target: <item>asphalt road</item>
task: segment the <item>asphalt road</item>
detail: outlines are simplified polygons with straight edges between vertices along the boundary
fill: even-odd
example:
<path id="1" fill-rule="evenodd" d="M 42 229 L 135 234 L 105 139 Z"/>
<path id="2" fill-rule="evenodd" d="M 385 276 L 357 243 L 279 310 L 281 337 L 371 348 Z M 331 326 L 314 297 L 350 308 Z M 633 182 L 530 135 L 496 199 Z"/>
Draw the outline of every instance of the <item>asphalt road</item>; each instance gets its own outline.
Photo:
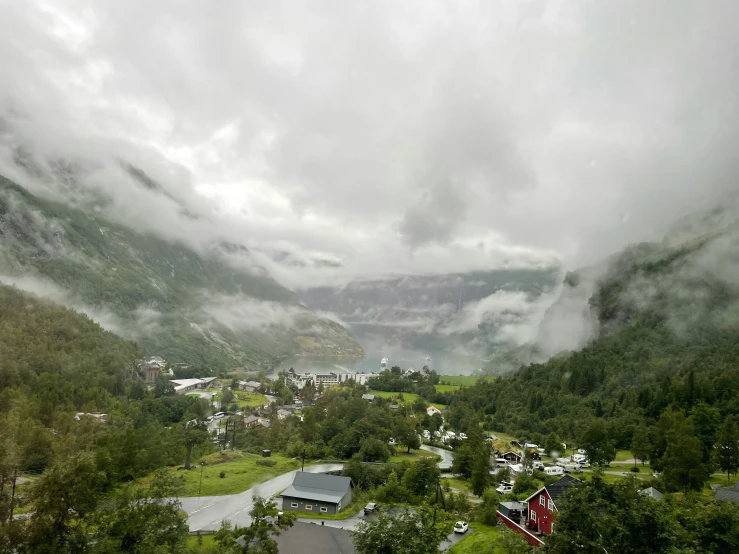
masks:
<path id="1" fill-rule="evenodd" d="M 296 471 L 292 471 L 269 480 L 239 494 L 231 495 L 196 497 L 181 497 L 182 509 L 188 516 L 188 524 L 191 531 L 204 530 L 216 530 L 220 528 L 223 521 L 228 520 L 234 525 L 245 526 L 250 524 L 249 512 L 253 506 L 253 496 L 258 495 L 264 497 L 276 496 L 289 487 L 293 480 Z M 422 444 L 421 448 L 440 456 L 442 460 L 438 465 L 442 470 L 451 468 L 453 460 L 453 453 L 446 450 Z M 306 467 L 304 471 L 314 473 L 323 473 L 342 469 L 343 464 L 319 464 Z M 345 520 L 330 521 L 332 526 L 347 529 L 353 529 L 354 525 L 364 517 L 362 512 Z M 281 500 L 277 497 L 278 507 Z M 324 524 L 329 525 L 329 520 Z"/>
<path id="2" fill-rule="evenodd" d="M 249 512 L 253 506 L 253 499 L 255 495 L 266 497 L 276 496 L 291 485 L 296 471 L 291 471 L 255 486 L 241 493 L 233 495 L 190 497 L 181 498 L 182 510 L 188 515 L 188 524 L 191 531 L 204 530 L 218 530 L 221 526 L 223 521 L 228 520 L 234 525 L 245 526 L 251 523 Z M 342 469 L 343 464 L 321 464 L 306 467 L 304 471 L 314 473 L 323 473 Z"/>
<path id="3" fill-rule="evenodd" d="M 453 452 L 443 449 L 423 444 L 421 447 L 421 449 L 431 452 L 441 457 L 442 461 L 438 465 L 439 469 L 444 470 L 451 469 L 454 457 Z"/>

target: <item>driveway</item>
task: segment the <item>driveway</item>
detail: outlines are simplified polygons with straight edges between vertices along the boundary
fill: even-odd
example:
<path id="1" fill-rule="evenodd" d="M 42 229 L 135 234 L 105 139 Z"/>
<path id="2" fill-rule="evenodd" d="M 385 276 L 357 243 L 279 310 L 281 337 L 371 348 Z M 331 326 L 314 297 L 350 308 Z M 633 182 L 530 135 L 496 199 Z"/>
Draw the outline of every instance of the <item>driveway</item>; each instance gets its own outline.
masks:
<path id="1" fill-rule="evenodd" d="M 251 523 L 249 512 L 253 506 L 253 496 L 271 497 L 277 495 L 290 486 L 297 471 L 291 471 L 255 486 L 239 494 L 217 496 L 189 497 L 181 498 L 182 510 L 187 514 L 190 531 L 205 530 L 219 530 L 223 521 L 227 520 L 235 525 L 246 526 Z M 342 469 L 343 464 L 320 464 L 306 467 L 304 471 L 312 473 L 323 473 Z"/>
<path id="2" fill-rule="evenodd" d="M 423 444 L 420 448 L 423 450 L 430 452 L 439 456 L 443 459 L 438 464 L 439 469 L 443 470 L 447 470 L 451 469 L 454 457 L 453 452 L 440 448 L 427 445 Z"/>

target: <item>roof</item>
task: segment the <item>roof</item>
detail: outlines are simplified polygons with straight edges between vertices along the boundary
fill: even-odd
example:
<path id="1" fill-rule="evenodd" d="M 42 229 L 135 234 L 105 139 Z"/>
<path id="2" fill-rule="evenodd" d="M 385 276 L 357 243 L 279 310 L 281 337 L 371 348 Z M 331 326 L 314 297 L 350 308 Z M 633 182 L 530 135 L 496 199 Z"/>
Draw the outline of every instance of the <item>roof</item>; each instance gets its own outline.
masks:
<path id="1" fill-rule="evenodd" d="M 280 415 L 286 416 L 288 415 L 292 415 L 292 412 L 286 409 L 283 409 L 281 408 L 277 410 L 277 414 Z"/>
<path id="2" fill-rule="evenodd" d="M 244 424 L 248 425 L 248 424 L 252 423 L 260 421 L 259 420 L 259 418 L 254 416 L 249 416 L 244 418 Z"/>
<path id="3" fill-rule="evenodd" d="M 308 551 L 317 552 L 324 554 L 352 554 L 356 552 L 353 542 L 353 535 L 349 531 L 329 526 L 325 526 L 315 523 L 298 522 L 294 523 L 292 527 L 280 532 L 278 536 L 274 537 L 276 541 L 281 554 L 304 554 Z"/>
<path id="4" fill-rule="evenodd" d="M 544 491 L 546 491 L 556 508 L 557 500 L 563 497 L 567 490 L 573 485 L 581 483 L 580 480 L 566 474 L 553 484 L 540 489 L 525 499 L 525 503 L 536 497 Z"/>
<path id="5" fill-rule="evenodd" d="M 653 487 L 649 487 L 645 489 L 640 491 L 640 494 L 650 497 L 656 500 L 660 500 L 663 498 L 663 494 L 659 491 Z"/>
<path id="6" fill-rule="evenodd" d="M 174 385 L 175 391 L 186 389 L 195 386 L 205 383 L 203 379 L 193 378 L 195 379 L 187 379 L 169 380 Z"/>
<path id="7" fill-rule="evenodd" d="M 503 502 L 499 503 L 499 506 L 503 506 L 509 509 L 510 510 L 522 510 L 526 509 L 526 506 L 520 502 L 514 501 L 510 501 L 512 502 Z"/>
<path id="8" fill-rule="evenodd" d="M 370 401 L 374 400 L 375 396 L 376 395 L 368 394 L 363 394 L 361 398 L 364 400 L 370 400 Z"/>
<path id="9" fill-rule="evenodd" d="M 284 496 L 333 503 L 338 503 L 346 494 L 352 486 L 352 482 L 350 478 L 329 475 L 317 473 L 308 473 L 301 471 L 296 473 L 292 485 L 285 490 L 281 496 Z"/>
<path id="10" fill-rule="evenodd" d="M 254 381 L 239 381 L 239 385 L 247 387 L 255 388 L 259 388 L 261 385 L 261 383 Z"/>
<path id="11" fill-rule="evenodd" d="M 716 490 L 715 498 L 719 500 L 735 503 L 739 503 L 739 482 L 732 487 L 722 487 Z"/>

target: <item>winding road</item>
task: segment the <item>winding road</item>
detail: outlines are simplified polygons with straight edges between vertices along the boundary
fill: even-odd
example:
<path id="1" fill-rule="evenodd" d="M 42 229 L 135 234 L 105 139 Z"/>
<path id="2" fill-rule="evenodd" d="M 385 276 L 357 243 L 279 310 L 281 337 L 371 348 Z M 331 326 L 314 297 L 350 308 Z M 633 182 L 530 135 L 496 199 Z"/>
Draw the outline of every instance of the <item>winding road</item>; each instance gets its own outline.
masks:
<path id="1" fill-rule="evenodd" d="M 205 531 L 218 530 L 224 521 L 229 520 L 233 525 L 244 526 L 251 524 L 249 513 L 253 506 L 253 496 L 258 495 L 266 498 L 279 495 L 283 490 L 289 487 L 297 470 L 280 475 L 240 493 L 231 495 L 193 497 L 181 497 L 182 510 L 187 514 L 190 531 Z M 443 449 L 422 444 L 421 448 L 442 457 L 437 466 L 442 470 L 450 470 L 453 460 L 453 453 Z M 305 471 L 312 473 L 322 473 L 341 470 L 344 464 L 339 463 L 325 463 L 305 467 Z M 349 524 L 343 521 L 337 521 L 338 525 L 351 526 L 357 522 L 352 522 L 350 517 Z"/>
<path id="2" fill-rule="evenodd" d="M 183 511 L 187 514 L 190 531 L 219 530 L 223 521 L 227 520 L 237 526 L 248 526 L 251 522 L 249 512 L 253 506 L 253 499 L 255 495 L 266 497 L 276 496 L 291 485 L 295 474 L 297 470 L 283 474 L 253 487 L 241 493 L 232 495 L 193 497 L 184 497 L 180 499 Z M 306 467 L 304 471 L 312 473 L 323 473 L 342 469 L 343 464 L 319 464 Z"/>

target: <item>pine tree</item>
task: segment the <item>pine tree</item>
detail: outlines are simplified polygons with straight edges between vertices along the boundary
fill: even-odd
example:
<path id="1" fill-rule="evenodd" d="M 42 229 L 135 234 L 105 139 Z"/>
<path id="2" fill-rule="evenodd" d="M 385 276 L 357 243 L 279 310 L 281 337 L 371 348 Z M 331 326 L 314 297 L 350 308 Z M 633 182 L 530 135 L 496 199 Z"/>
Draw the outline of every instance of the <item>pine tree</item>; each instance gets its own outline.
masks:
<path id="1" fill-rule="evenodd" d="M 631 452 L 635 460 L 635 468 L 637 459 L 641 461 L 643 466 L 646 460 L 648 460 L 651 449 L 651 445 L 646 425 L 642 422 L 636 430 L 633 437 L 631 445 Z"/>
<path id="2" fill-rule="evenodd" d="M 739 431 L 733 417 L 729 416 L 721 428 L 718 435 L 714 453 L 716 463 L 721 469 L 727 473 L 727 483 L 730 483 L 730 477 L 731 473 L 736 474 L 739 469 Z"/>

